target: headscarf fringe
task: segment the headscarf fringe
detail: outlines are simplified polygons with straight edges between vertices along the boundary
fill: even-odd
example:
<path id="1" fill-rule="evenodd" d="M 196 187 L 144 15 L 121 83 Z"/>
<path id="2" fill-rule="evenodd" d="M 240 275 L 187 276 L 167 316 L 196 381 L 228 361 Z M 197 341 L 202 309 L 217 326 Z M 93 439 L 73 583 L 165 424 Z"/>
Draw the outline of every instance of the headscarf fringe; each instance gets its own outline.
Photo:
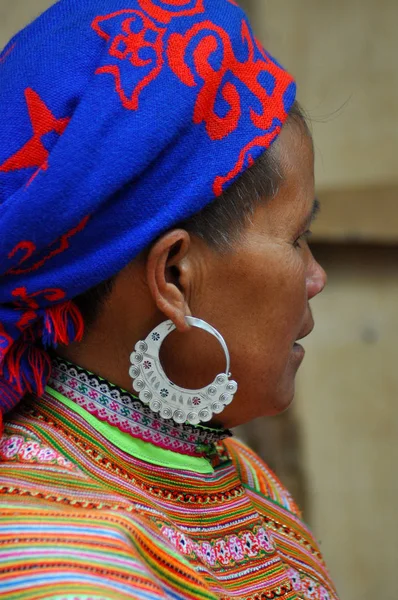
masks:
<path id="1" fill-rule="evenodd" d="M 20 338 L 10 349 L 6 356 L 3 366 L 3 370 L 10 384 L 14 385 L 18 392 L 22 395 L 28 392 L 32 392 L 37 394 L 42 395 L 51 371 L 51 360 L 48 354 L 44 349 L 34 345 L 33 343 Z"/>
<path id="2" fill-rule="evenodd" d="M 69 301 L 62 304 L 48 308 L 45 312 L 44 325 L 42 336 L 43 346 L 48 347 L 52 346 L 55 347 L 59 344 L 67 345 L 74 341 L 81 341 L 84 333 L 84 325 L 83 318 L 79 309 L 73 301 Z"/>
<path id="3" fill-rule="evenodd" d="M 76 304 L 72 300 L 44 310 L 44 316 L 39 327 L 39 335 L 31 328 L 27 329 L 19 340 L 12 345 L 7 353 L 1 366 L 1 371 L 6 380 L 16 389 L 21 396 L 27 393 L 33 393 L 39 396 L 43 394 L 51 372 L 51 359 L 47 351 L 48 347 L 55 347 L 59 344 L 67 345 L 75 341 L 81 341 L 84 333 L 84 325 L 83 318 Z M 42 342 L 42 347 L 40 343 L 40 338 Z"/>

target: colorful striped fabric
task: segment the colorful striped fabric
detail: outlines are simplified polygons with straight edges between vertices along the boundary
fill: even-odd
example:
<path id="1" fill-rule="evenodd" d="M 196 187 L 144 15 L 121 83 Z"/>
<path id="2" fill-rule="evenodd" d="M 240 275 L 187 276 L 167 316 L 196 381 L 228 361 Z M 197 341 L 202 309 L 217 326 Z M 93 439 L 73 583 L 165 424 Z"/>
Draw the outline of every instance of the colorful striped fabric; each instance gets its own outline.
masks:
<path id="1" fill-rule="evenodd" d="M 228 439 L 214 443 L 215 454 L 207 456 L 210 467 L 207 472 L 195 472 L 192 461 L 205 459 L 189 457 L 191 470 L 149 463 L 110 443 L 95 427 L 63 401 L 46 392 L 43 398 L 27 398 L 9 417 L 0 446 L 0 597 L 11 600 L 38 599 L 70 600 L 175 599 L 234 599 L 335 600 L 337 596 L 315 541 L 302 521 L 296 505 L 277 478 L 255 454 L 236 439 Z"/>

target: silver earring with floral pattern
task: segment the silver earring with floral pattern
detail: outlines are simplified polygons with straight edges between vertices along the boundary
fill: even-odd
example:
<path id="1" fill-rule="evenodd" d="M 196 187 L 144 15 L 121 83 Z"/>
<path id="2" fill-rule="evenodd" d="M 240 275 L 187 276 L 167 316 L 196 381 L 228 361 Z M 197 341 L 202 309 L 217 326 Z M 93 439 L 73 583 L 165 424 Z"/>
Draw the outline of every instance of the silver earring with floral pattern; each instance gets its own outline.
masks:
<path id="1" fill-rule="evenodd" d="M 220 414 L 233 400 L 239 385 L 231 379 L 230 366 L 230 356 L 225 340 L 217 330 L 203 320 L 192 317 L 185 317 L 189 325 L 202 329 L 217 338 L 223 349 L 226 360 L 226 371 L 217 375 L 213 382 L 203 388 L 195 390 L 186 389 L 171 382 L 165 373 L 160 361 L 159 354 L 161 346 L 168 335 L 176 329 L 173 321 L 165 321 L 153 330 L 146 339 L 138 342 L 130 358 L 131 366 L 129 372 L 133 382 L 133 388 L 142 402 L 148 405 L 152 411 L 159 413 L 163 419 L 172 419 L 179 424 L 187 422 L 193 425 L 210 421 L 215 414 Z"/>

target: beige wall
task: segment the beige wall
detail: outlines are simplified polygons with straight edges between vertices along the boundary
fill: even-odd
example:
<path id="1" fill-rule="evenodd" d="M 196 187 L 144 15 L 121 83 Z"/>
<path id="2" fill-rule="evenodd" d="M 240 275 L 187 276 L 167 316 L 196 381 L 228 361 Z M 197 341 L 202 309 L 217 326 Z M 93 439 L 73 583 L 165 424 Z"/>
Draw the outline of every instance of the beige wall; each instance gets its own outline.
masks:
<path id="1" fill-rule="evenodd" d="M 0 0 L 0 48 L 4 47 L 9 40 L 11 36 L 15 34 L 21 27 L 25 25 L 55 2 L 54 0 Z"/>
<path id="2" fill-rule="evenodd" d="M 317 179 L 320 188 L 348 187 L 366 183 L 372 184 L 398 182 L 397 160 L 398 136 L 398 38 L 396 29 L 398 22 L 398 0 L 251 0 L 247 0 L 258 32 L 268 47 L 296 76 L 299 89 L 299 99 L 312 117 L 317 150 Z"/>
<path id="3" fill-rule="evenodd" d="M 329 287 L 314 303 L 316 329 L 306 343 L 307 356 L 300 375 L 295 409 L 301 431 L 302 454 L 306 472 L 308 506 L 311 523 L 318 538 L 322 540 L 322 547 L 343 600 L 394 600 L 398 597 L 395 576 L 398 565 L 398 481 L 396 476 L 398 460 L 398 379 L 397 356 L 398 324 L 398 248 L 325 247 L 317 249 L 318 257 L 329 273 Z"/>

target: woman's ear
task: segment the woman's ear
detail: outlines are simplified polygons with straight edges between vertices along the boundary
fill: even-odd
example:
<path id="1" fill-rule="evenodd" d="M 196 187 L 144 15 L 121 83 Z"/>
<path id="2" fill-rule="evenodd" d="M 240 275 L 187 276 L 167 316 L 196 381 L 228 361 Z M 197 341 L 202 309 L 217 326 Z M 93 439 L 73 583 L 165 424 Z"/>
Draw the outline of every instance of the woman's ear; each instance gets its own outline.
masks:
<path id="1" fill-rule="evenodd" d="M 179 332 L 189 331 L 190 327 L 186 322 L 185 317 L 192 315 L 187 301 L 188 295 L 188 283 L 186 275 L 186 258 L 191 245 L 191 239 L 189 233 L 182 229 L 176 229 L 167 233 L 157 240 L 151 248 L 146 260 L 146 274 L 148 286 L 154 301 L 158 308 L 168 319 L 172 320 Z"/>

